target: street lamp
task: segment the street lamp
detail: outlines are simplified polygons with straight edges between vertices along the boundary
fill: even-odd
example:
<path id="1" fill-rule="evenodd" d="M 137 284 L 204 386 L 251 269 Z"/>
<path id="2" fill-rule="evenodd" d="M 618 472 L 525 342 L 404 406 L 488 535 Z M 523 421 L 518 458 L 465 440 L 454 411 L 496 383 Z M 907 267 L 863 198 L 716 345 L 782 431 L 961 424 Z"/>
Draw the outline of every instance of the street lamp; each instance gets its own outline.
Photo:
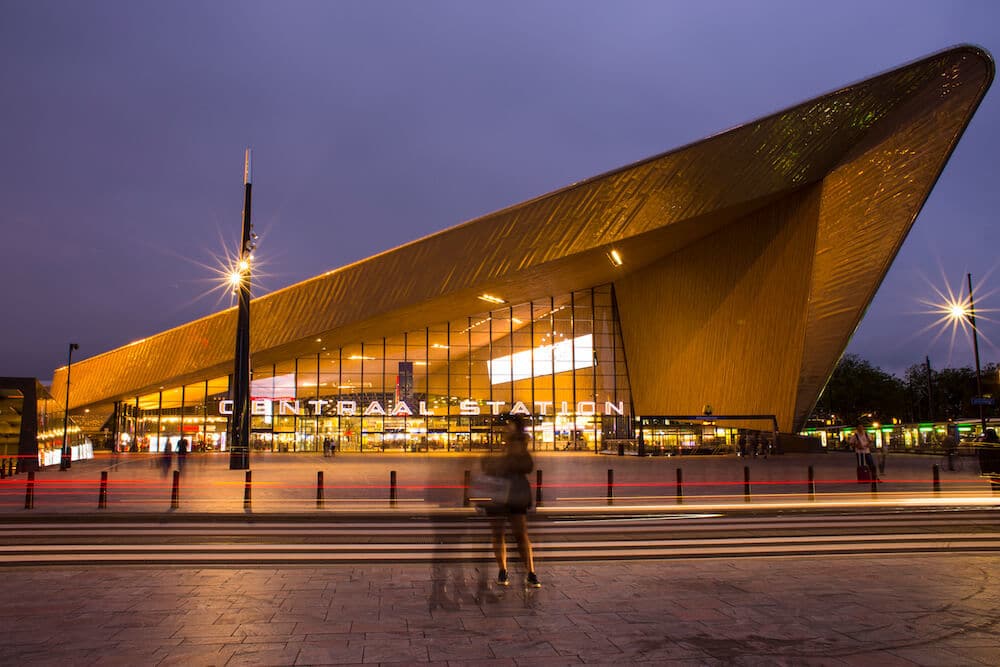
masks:
<path id="1" fill-rule="evenodd" d="M 251 214 L 252 172 L 251 149 L 247 148 L 245 155 L 244 182 L 245 189 L 240 250 L 227 277 L 230 286 L 238 299 L 238 305 L 233 378 L 231 393 L 233 404 L 229 434 L 230 470 L 249 470 L 250 398 L 250 336 L 251 262 L 256 245 L 257 235 L 252 231 Z"/>
<path id="2" fill-rule="evenodd" d="M 964 301 L 953 301 L 947 305 L 948 313 L 953 320 L 959 320 L 964 319 L 968 321 L 972 330 L 976 375 L 976 402 L 978 407 L 982 433 L 986 432 L 986 421 L 983 404 L 981 370 L 978 341 L 978 331 L 976 323 L 971 273 L 967 273 L 968 298 Z"/>
<path id="3" fill-rule="evenodd" d="M 60 470 L 68 470 L 71 466 L 71 451 L 68 440 L 68 422 L 70 387 L 70 376 L 73 351 L 79 349 L 79 344 L 69 342 L 67 370 L 64 421 L 64 425 L 60 465 Z"/>

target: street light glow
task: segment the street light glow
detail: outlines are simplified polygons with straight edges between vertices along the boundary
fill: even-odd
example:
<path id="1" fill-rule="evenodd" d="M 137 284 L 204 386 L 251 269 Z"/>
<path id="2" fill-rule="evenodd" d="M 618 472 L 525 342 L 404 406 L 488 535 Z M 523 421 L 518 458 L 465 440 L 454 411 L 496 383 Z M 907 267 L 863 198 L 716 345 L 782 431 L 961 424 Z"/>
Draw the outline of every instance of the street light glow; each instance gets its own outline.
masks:
<path id="1" fill-rule="evenodd" d="M 974 311 L 964 285 L 960 283 L 957 288 L 950 285 L 942 270 L 942 277 L 937 285 L 925 276 L 924 280 L 932 292 L 931 298 L 917 299 L 924 308 L 913 314 L 928 315 L 933 319 L 923 327 L 913 333 L 914 337 L 930 332 L 932 337 L 928 344 L 933 347 L 939 339 L 947 339 L 947 362 L 951 363 L 953 350 L 957 341 L 973 336 L 978 336 L 992 346 L 993 344 L 983 332 L 982 325 L 986 322 L 995 322 L 991 316 L 994 310 L 983 307 L 981 302 L 988 300 L 995 292 L 984 288 L 984 282 L 988 279 L 990 271 L 978 284 L 973 285 L 977 298 Z"/>
<path id="2" fill-rule="evenodd" d="M 969 315 L 969 311 L 966 303 L 954 302 L 952 303 L 946 304 L 948 315 L 953 319 L 967 318 Z"/>

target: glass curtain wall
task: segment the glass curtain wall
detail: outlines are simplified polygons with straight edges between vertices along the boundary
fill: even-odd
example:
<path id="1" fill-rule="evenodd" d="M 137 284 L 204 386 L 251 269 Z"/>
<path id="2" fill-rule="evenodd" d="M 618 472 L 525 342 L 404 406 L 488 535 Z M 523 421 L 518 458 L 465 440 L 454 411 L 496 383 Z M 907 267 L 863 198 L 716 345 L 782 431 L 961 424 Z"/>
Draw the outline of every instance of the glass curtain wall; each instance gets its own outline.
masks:
<path id="1" fill-rule="evenodd" d="M 521 304 L 498 304 L 480 314 L 372 340 L 367 340 L 271 365 L 254 367 L 251 388 L 251 449 L 260 452 L 322 452 L 325 445 L 340 451 L 488 451 L 500 446 L 505 415 L 522 414 L 528 422 L 535 450 L 600 451 L 603 441 L 629 438 L 633 427 L 630 390 L 612 286 L 606 285 Z M 119 430 L 123 448 L 142 451 L 161 451 L 186 436 L 195 450 L 224 450 L 229 379 L 225 377 L 165 389 L 118 404 Z"/>

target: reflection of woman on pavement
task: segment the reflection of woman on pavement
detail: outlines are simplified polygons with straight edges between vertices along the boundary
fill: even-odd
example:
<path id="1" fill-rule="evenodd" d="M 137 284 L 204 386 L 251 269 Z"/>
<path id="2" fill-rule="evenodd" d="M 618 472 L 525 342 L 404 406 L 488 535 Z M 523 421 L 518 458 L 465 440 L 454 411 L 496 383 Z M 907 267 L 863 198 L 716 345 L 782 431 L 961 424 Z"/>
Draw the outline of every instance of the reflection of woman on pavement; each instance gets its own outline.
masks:
<path id="1" fill-rule="evenodd" d="M 484 473 L 509 480 L 510 486 L 506 504 L 488 507 L 485 512 L 491 517 L 492 543 L 496 560 L 499 569 L 497 584 L 504 586 L 509 585 L 505 537 L 505 524 L 509 521 L 527 572 L 526 586 L 540 587 L 534 568 L 531 544 L 527 533 L 526 512 L 531 506 L 531 488 L 527 476 L 533 469 L 533 461 L 527 447 L 527 437 L 523 418 L 515 414 L 507 424 L 506 449 L 501 456 L 485 458 L 482 463 Z"/>

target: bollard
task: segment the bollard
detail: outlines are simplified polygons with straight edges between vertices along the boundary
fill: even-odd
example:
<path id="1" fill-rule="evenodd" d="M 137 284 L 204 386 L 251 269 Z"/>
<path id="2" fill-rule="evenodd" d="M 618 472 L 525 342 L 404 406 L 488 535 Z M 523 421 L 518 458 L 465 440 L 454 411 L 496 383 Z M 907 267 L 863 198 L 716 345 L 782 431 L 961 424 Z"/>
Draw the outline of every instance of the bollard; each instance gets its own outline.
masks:
<path id="1" fill-rule="evenodd" d="M 607 504 L 609 505 L 613 504 L 614 473 L 614 469 L 607 469 Z"/>
<path id="2" fill-rule="evenodd" d="M 252 480 L 251 470 L 247 470 L 245 474 L 244 496 L 243 505 L 245 510 L 251 510 L 251 504 Z"/>
<path id="3" fill-rule="evenodd" d="M 470 507 L 469 489 L 471 484 L 471 470 L 465 470 L 463 477 L 463 507 Z"/>
<path id="4" fill-rule="evenodd" d="M 751 500 L 750 470 L 749 466 L 744 466 L 744 496 L 745 502 L 750 502 Z"/>
<path id="5" fill-rule="evenodd" d="M 391 470 L 390 473 L 390 481 L 389 496 L 390 506 L 395 507 L 397 499 L 397 474 L 395 470 Z"/>
<path id="6" fill-rule="evenodd" d="M 875 475 L 875 471 L 873 469 L 872 473 L 871 486 L 871 492 L 877 494 L 878 490 L 878 479 Z"/>
<path id="7" fill-rule="evenodd" d="M 34 508 L 34 497 L 35 475 L 34 471 L 29 471 L 27 478 L 25 500 L 25 508 L 26 510 Z"/>
<path id="8" fill-rule="evenodd" d="M 5 459 L 0 462 L 0 479 L 6 478 L 6 472 L 7 460 Z"/>
<path id="9" fill-rule="evenodd" d="M 536 471 L 536 507 L 541 507 L 543 500 L 543 474 L 541 468 Z"/>
<path id="10" fill-rule="evenodd" d="M 324 505 L 324 471 L 317 471 L 316 505 L 317 509 L 323 509 Z"/>
<path id="11" fill-rule="evenodd" d="M 815 482 L 814 469 L 812 465 L 808 466 L 808 482 L 807 489 L 809 497 L 809 500 L 815 500 Z"/>
<path id="12" fill-rule="evenodd" d="M 676 470 L 676 502 L 680 505 L 683 501 L 683 475 L 682 470 L 679 466 Z"/>
<path id="13" fill-rule="evenodd" d="M 172 487 L 171 494 L 170 509 L 175 510 L 179 508 L 179 490 L 180 474 L 179 470 L 174 470 L 172 478 Z"/>
<path id="14" fill-rule="evenodd" d="M 98 503 L 98 509 L 106 509 L 107 505 L 108 477 L 108 471 L 102 471 L 101 473 Z"/>
<path id="15" fill-rule="evenodd" d="M 940 480 L 940 469 L 938 464 L 934 464 L 932 469 L 932 473 L 933 479 L 932 486 L 934 493 L 939 493 L 941 489 Z"/>
<path id="16" fill-rule="evenodd" d="M 625 454 L 625 445 L 624 441 L 619 441 L 617 448 L 617 452 L 618 456 L 624 456 Z"/>

